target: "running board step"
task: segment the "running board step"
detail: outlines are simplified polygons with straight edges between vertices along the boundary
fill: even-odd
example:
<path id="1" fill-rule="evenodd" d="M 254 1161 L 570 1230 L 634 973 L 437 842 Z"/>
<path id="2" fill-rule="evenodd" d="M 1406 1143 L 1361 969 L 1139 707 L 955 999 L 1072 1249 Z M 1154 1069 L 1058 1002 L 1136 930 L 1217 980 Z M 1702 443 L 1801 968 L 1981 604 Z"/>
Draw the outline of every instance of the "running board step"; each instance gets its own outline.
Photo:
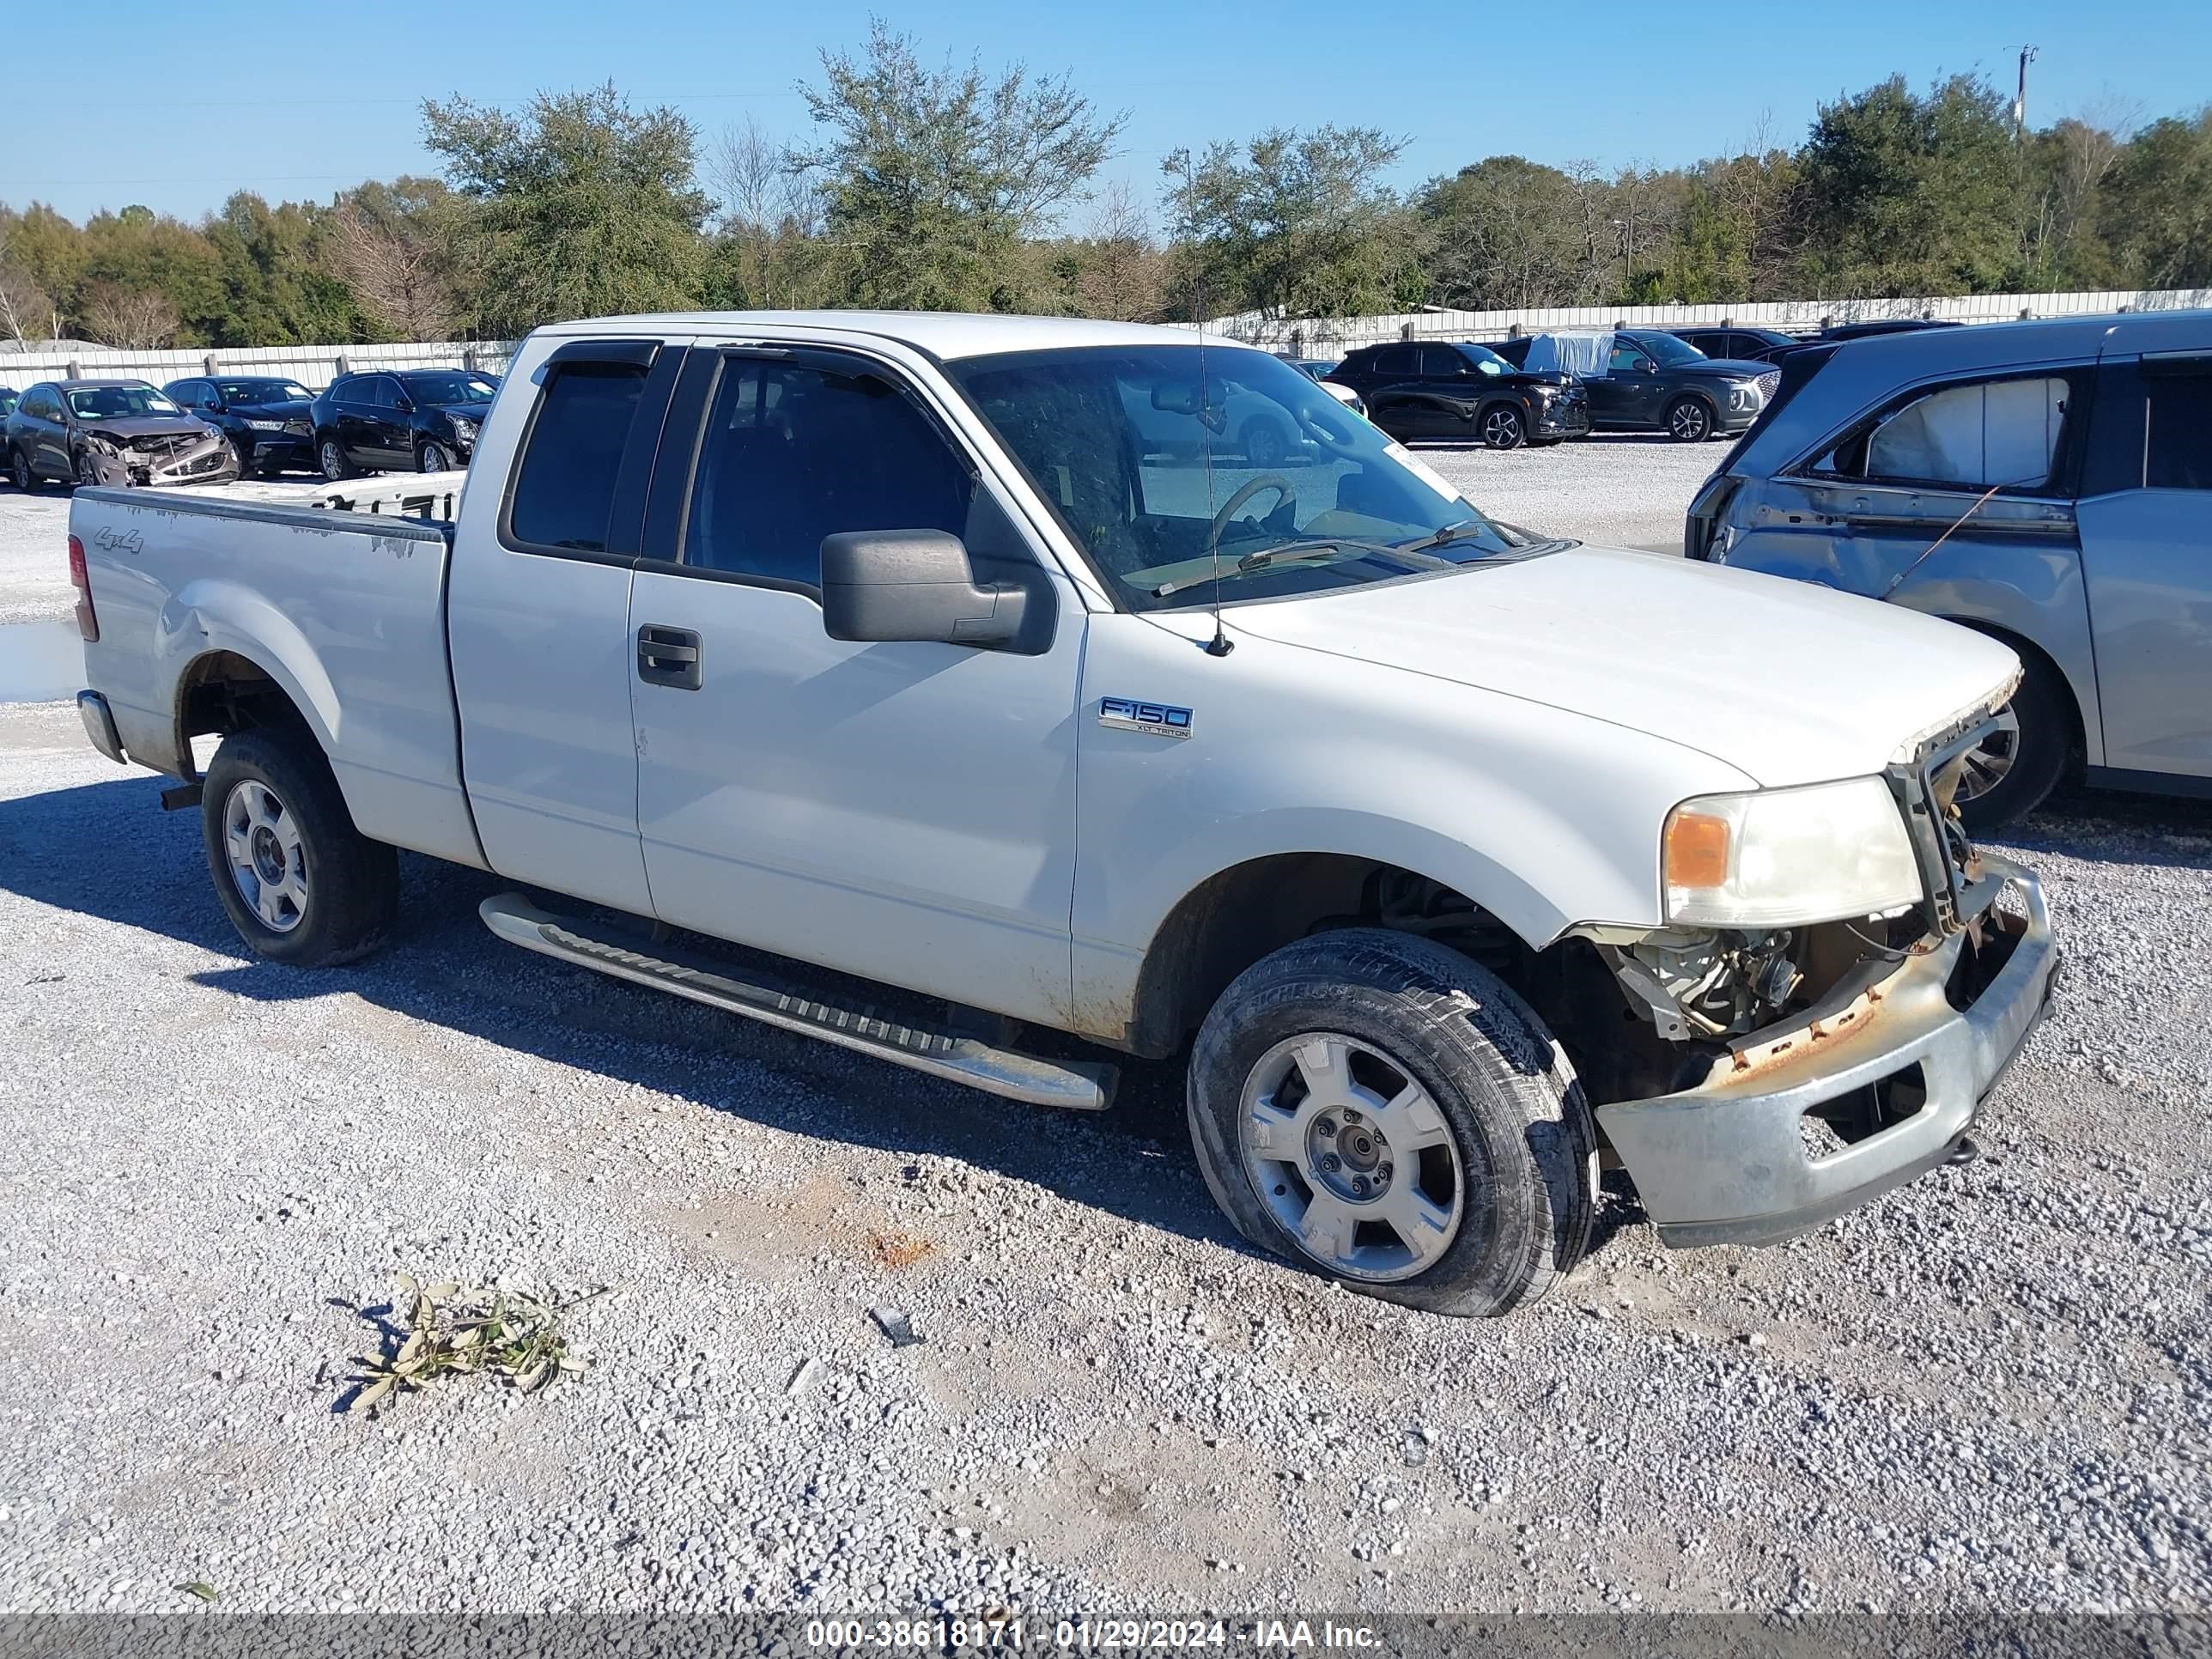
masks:
<path id="1" fill-rule="evenodd" d="M 629 981 L 667 992 L 731 1013 L 1025 1103 L 1079 1110 L 1103 1110 L 1111 1102 L 1119 1069 L 1110 1064 L 1058 1061 L 998 1048 L 954 1033 L 738 980 L 702 960 L 673 960 L 641 952 L 614 937 L 597 934 L 580 921 L 541 911 L 519 893 L 487 897 L 479 907 L 481 918 L 494 933 L 510 943 Z"/>

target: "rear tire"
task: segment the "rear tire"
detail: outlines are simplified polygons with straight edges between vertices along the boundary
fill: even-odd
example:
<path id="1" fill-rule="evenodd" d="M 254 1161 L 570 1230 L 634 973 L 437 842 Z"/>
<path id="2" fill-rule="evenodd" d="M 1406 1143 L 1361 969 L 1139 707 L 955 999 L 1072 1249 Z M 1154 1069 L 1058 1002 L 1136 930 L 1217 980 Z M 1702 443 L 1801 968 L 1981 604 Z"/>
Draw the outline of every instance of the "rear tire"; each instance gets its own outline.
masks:
<path id="1" fill-rule="evenodd" d="M 321 750 L 304 727 L 271 727 L 233 733 L 222 741 L 203 782 L 203 836 L 217 896 L 241 938 L 258 955 L 296 967 L 329 967 L 357 959 L 381 945 L 396 920 L 398 883 L 395 850 L 360 835 Z"/>
<path id="2" fill-rule="evenodd" d="M 15 488 L 27 494 L 33 492 L 39 481 L 31 468 L 27 456 L 19 447 L 12 451 L 10 460 L 10 476 Z"/>
<path id="3" fill-rule="evenodd" d="M 344 481 L 355 476 L 357 471 L 348 463 L 342 447 L 335 439 L 325 438 L 318 445 L 318 460 L 322 477 L 326 482 L 334 483 Z"/>
<path id="4" fill-rule="evenodd" d="M 2023 652 L 2023 679 L 2004 712 L 2008 729 L 1969 754 L 1957 804 L 1961 820 L 1971 835 L 1978 837 L 2022 817 L 2039 805 L 2060 781 L 2070 759 L 2075 735 L 2070 701 L 2052 669 Z"/>
<path id="5" fill-rule="evenodd" d="M 1440 1315 L 1500 1315 L 1553 1289 L 1587 1252 L 1595 1210 L 1597 1156 L 1592 1117 L 1571 1064 L 1528 1006 L 1487 969 L 1434 942 L 1379 928 L 1316 934 L 1273 952 L 1230 985 L 1203 1024 L 1190 1061 L 1188 1110 L 1198 1163 L 1217 1201 L 1250 1241 L 1358 1291 Z"/>

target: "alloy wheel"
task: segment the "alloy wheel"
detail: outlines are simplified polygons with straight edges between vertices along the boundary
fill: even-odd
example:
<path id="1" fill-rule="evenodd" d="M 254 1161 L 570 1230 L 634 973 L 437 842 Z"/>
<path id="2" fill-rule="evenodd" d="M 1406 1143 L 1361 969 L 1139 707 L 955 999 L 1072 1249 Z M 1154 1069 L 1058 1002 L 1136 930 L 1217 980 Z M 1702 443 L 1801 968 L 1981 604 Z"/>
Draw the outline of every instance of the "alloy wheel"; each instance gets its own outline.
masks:
<path id="1" fill-rule="evenodd" d="M 1704 404 L 1693 399 L 1686 399 L 1674 406 L 1668 416 L 1668 428 L 1671 436 L 1681 441 L 1702 441 L 1710 431 L 1710 418 Z"/>
<path id="2" fill-rule="evenodd" d="M 1485 441 L 1491 447 L 1508 449 L 1517 447 L 1522 441 L 1522 424 L 1518 412 L 1507 407 L 1493 408 L 1484 418 L 1481 432 Z"/>
<path id="3" fill-rule="evenodd" d="M 336 441 L 326 440 L 319 446 L 319 459 L 322 473 L 326 481 L 333 483 L 343 481 L 345 476 L 345 468 L 343 453 Z"/>
<path id="4" fill-rule="evenodd" d="M 225 800 L 222 822 L 225 852 L 239 892 L 265 927 L 276 933 L 289 933 L 303 922 L 309 899 L 304 848 L 295 817 L 280 797 L 264 783 L 249 778 L 234 786 Z"/>
<path id="5" fill-rule="evenodd" d="M 1333 1274 L 1373 1283 L 1409 1279 L 1435 1265 L 1457 1237 L 1466 1213 L 1466 1177 L 1449 1124 L 1431 1095 L 1404 1065 L 1371 1043 L 1336 1033 L 1310 1031 L 1278 1042 L 1255 1066 L 1244 1086 L 1239 1117 L 1241 1158 L 1256 1194 L 1304 1255 Z"/>
<path id="6" fill-rule="evenodd" d="M 1995 726 L 1963 756 L 1955 799 L 1964 803 L 1985 794 L 2001 784 L 2011 771 L 2021 750 L 2021 726 L 2014 708 L 2009 705 L 1996 713 Z"/>

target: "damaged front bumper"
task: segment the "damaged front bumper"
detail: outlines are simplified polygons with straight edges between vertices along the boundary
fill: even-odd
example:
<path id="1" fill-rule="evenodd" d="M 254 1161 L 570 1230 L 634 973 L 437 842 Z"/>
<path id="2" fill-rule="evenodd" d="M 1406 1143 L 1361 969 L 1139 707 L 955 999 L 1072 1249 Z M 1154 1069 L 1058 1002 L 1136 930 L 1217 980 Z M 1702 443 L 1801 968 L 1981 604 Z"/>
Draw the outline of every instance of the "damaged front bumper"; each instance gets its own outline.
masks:
<path id="1" fill-rule="evenodd" d="M 2027 869 L 1984 854 L 1978 878 L 1957 895 L 1963 928 L 1875 976 L 1844 984 L 1808 1013 L 1738 1040 L 1700 1085 L 1671 1094 L 1601 1106 L 1596 1118 L 1628 1171 L 1664 1243 L 1674 1248 L 1775 1243 L 1810 1229 L 1921 1174 L 1945 1158 L 2046 1008 L 2059 957 L 2038 881 Z M 1861 1091 L 1869 1101 L 1917 1103 L 1918 1108 L 1823 1156 L 1802 1121 Z M 2009 893 L 2020 915 L 1998 904 Z"/>
<path id="2" fill-rule="evenodd" d="M 88 464 L 97 484 L 111 486 L 159 487 L 177 484 L 230 482 L 240 476 L 238 455 L 228 438 L 218 433 L 202 438 L 143 438 L 132 441 L 87 436 L 79 450 L 82 461 Z"/>

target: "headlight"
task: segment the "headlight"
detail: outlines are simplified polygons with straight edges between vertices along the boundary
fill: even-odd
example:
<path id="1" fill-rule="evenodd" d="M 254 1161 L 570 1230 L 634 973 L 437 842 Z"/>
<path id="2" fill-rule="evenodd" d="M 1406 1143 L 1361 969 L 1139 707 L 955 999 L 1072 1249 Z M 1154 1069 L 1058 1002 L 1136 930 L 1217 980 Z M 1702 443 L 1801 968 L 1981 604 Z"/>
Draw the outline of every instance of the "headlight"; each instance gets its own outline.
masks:
<path id="1" fill-rule="evenodd" d="M 1751 928 L 1802 925 L 1881 913 L 1917 902 L 1923 894 L 1917 863 L 1898 803 L 1881 778 L 1869 777 L 1821 785 L 1702 798 L 1683 803 L 1668 816 L 1662 840 L 1668 920 L 1674 924 Z"/>
<path id="2" fill-rule="evenodd" d="M 1757 382 L 1747 380 L 1729 383 L 1729 398 L 1731 409 L 1736 410 L 1755 410 L 1759 407 L 1762 398 Z"/>

